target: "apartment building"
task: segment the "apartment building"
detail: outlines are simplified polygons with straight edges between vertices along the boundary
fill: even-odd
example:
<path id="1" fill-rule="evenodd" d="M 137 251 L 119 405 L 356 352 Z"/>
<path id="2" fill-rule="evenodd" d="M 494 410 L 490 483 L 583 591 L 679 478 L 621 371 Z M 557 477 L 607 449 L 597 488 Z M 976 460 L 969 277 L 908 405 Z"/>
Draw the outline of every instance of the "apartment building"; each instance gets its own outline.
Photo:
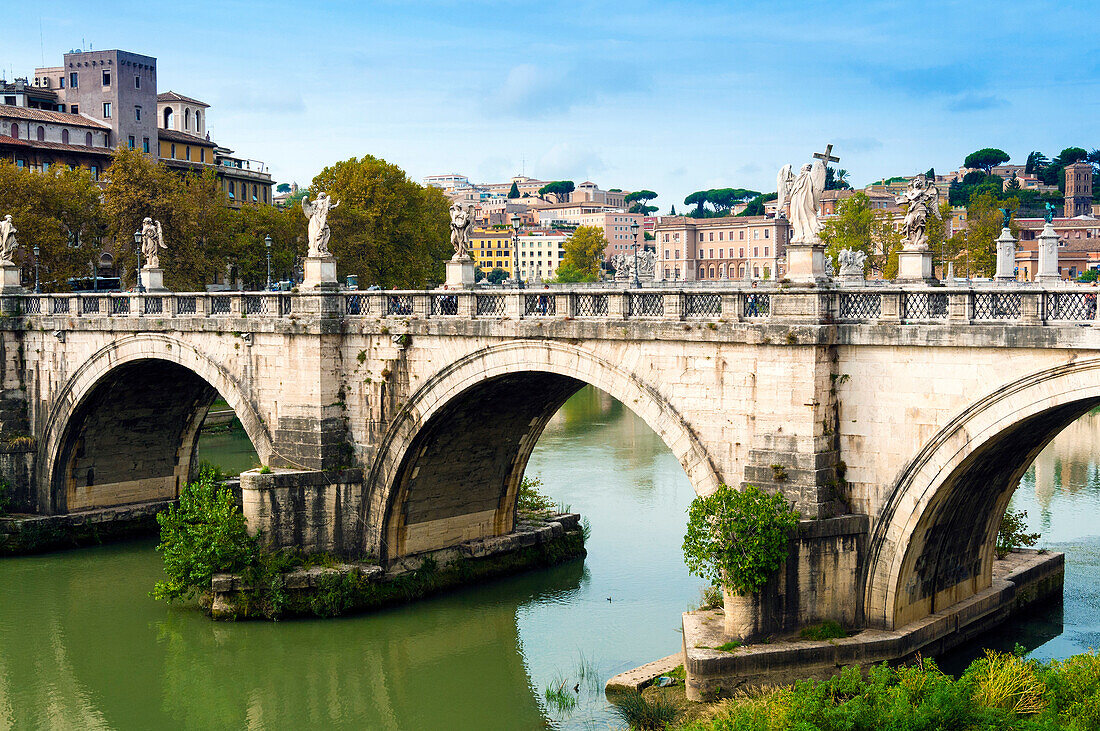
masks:
<path id="1" fill-rule="evenodd" d="M 659 220 L 655 229 L 657 256 L 656 279 L 672 281 L 710 281 L 751 278 L 761 280 L 782 278 L 785 273 L 785 248 L 791 231 L 787 220 L 758 216 L 747 217 L 695 218 L 680 216 L 666 216 Z"/>

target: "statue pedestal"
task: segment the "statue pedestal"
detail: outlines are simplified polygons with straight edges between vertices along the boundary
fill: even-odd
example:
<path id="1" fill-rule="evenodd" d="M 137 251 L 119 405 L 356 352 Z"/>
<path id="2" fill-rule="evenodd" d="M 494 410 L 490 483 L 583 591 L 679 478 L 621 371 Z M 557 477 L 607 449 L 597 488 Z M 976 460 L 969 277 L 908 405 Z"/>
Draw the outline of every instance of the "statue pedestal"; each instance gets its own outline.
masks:
<path id="1" fill-rule="evenodd" d="M 304 275 L 302 289 L 338 289 L 338 283 L 336 275 L 336 258 L 328 254 L 328 256 L 312 257 L 307 256 L 304 260 Z"/>
<path id="2" fill-rule="evenodd" d="M 463 289 L 472 287 L 475 282 L 475 271 L 474 262 L 470 257 L 465 257 L 460 259 L 452 259 L 446 262 L 446 275 L 445 284 L 447 288 L 454 289 Z"/>
<path id="3" fill-rule="evenodd" d="M 1015 265 L 1015 252 L 1016 240 L 1012 235 L 1009 229 L 1005 227 L 996 241 L 996 249 L 997 255 L 995 280 L 1000 281 L 1012 281 L 1016 280 Z"/>
<path id="4" fill-rule="evenodd" d="M 898 268 L 897 281 L 908 282 L 930 282 L 934 281 L 932 258 L 932 251 L 907 251 L 903 250 L 898 252 Z"/>
<path id="5" fill-rule="evenodd" d="M 787 244 L 787 267 L 786 278 L 793 282 L 808 283 L 815 283 L 827 281 L 829 277 L 826 271 L 825 260 L 825 247 L 823 243 L 818 242 L 811 244 Z"/>
<path id="6" fill-rule="evenodd" d="M 1058 272 L 1058 237 L 1051 223 L 1047 222 L 1038 238 L 1038 263 L 1034 278 L 1035 282 L 1061 282 L 1061 276 Z"/>
<path id="7" fill-rule="evenodd" d="M 21 271 L 19 266 L 11 264 L 0 265 L 0 293 L 7 294 L 23 294 L 25 291 L 21 284 Z"/>
<path id="8" fill-rule="evenodd" d="M 145 292 L 162 292 L 167 291 L 163 283 L 163 270 L 158 267 L 157 268 L 146 266 L 140 270 L 140 282 Z"/>

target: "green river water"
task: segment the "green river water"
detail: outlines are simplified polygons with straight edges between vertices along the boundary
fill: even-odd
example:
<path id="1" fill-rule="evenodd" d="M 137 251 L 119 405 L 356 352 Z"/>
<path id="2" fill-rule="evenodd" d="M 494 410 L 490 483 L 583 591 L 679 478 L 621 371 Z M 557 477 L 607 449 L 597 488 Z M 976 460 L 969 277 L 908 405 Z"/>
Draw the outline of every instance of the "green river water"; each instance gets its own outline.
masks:
<path id="1" fill-rule="evenodd" d="M 618 727 L 602 695 L 602 685 L 612 674 L 680 650 L 680 613 L 698 600 L 701 582 L 687 574 L 679 548 L 692 490 L 681 468 L 657 436 L 621 404 L 588 387 L 570 400 L 550 424 L 533 454 L 527 474 L 541 476 L 547 493 L 585 515 L 593 526 L 586 559 L 548 570 L 515 576 L 391 610 L 337 620 L 214 623 L 192 606 L 166 606 L 147 597 L 162 569 L 152 540 L 0 561 L 0 728 L 85 729 L 513 729 Z M 1100 472 L 1095 458 L 1100 416 L 1086 416 L 1052 443 L 1025 477 L 1014 502 L 1045 535 L 1041 545 L 1067 553 L 1066 603 L 983 639 L 983 644 L 1028 644 L 1040 657 L 1063 656 L 1100 644 Z M 242 432 L 204 435 L 199 453 L 233 472 L 253 466 L 256 457 Z M 543 695 L 547 686 L 578 688 L 574 710 L 549 707 Z M 979 648 L 970 646 L 944 661 L 963 665 Z"/>

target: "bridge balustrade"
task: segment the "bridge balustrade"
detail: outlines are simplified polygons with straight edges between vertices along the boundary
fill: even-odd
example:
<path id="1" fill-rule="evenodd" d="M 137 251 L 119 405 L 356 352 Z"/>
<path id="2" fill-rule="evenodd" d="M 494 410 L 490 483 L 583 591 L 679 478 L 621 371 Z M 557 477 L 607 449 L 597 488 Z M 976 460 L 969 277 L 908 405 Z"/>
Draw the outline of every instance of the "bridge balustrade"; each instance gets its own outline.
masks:
<path id="1" fill-rule="evenodd" d="M 573 305 L 572 310 L 574 317 L 586 318 L 595 317 L 607 317 L 609 313 L 609 295 L 603 294 L 574 293 L 572 296 Z"/>
<path id="2" fill-rule="evenodd" d="M 987 320 L 1019 320 L 1021 315 L 1021 306 L 1022 302 L 1020 293 L 994 292 L 976 292 L 972 294 L 973 301 L 973 319 L 978 321 Z"/>
<path id="3" fill-rule="evenodd" d="M 931 292 L 903 292 L 901 302 L 901 319 L 907 321 L 947 320 L 949 311 L 949 299 L 947 293 Z"/>
<path id="4" fill-rule="evenodd" d="M 882 308 L 882 297 L 880 293 L 852 292 L 854 293 L 839 293 L 838 319 L 848 321 L 876 320 L 881 316 Z"/>
<path id="5" fill-rule="evenodd" d="M 742 316 L 751 319 L 770 317 L 771 309 L 771 305 L 770 294 L 764 293 L 748 293 L 743 296 Z"/>
<path id="6" fill-rule="evenodd" d="M 1096 292 L 1048 292 L 1045 297 L 1046 301 L 1046 312 L 1045 316 L 1047 320 L 1080 321 L 1087 321 L 1096 319 L 1097 311 Z"/>
<path id="7" fill-rule="evenodd" d="M 478 316 L 503 316 L 505 313 L 505 296 L 502 294 L 492 294 L 482 295 L 475 295 L 475 314 Z"/>
<path id="8" fill-rule="evenodd" d="M 716 318 L 722 315 L 722 299 L 720 294 L 698 294 L 688 293 L 683 295 L 683 317 L 688 318 Z"/>

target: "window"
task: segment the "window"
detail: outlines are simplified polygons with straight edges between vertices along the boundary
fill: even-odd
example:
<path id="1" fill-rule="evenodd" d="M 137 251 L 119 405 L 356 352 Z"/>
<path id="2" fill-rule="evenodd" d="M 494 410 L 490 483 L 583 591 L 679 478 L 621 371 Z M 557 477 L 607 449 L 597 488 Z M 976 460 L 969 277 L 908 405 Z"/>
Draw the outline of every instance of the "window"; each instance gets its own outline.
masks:
<path id="1" fill-rule="evenodd" d="M 65 87 L 65 80 L 64 76 L 62 76 L 58 78 L 59 86 L 59 88 L 64 89 Z"/>
<path id="2" fill-rule="evenodd" d="M 91 176 L 93 180 L 99 180 L 99 169 L 98 165 L 92 164 L 90 166 L 90 170 Z"/>
<path id="3" fill-rule="evenodd" d="M 235 185 L 233 181 L 228 181 L 228 191 L 230 200 L 235 198 Z"/>
<path id="4" fill-rule="evenodd" d="M 758 278 L 760 275 L 760 271 L 759 267 L 753 267 L 753 276 Z"/>
<path id="5" fill-rule="evenodd" d="M 109 87 L 111 84 L 111 72 L 108 70 L 102 70 L 102 85 Z"/>
<path id="6" fill-rule="evenodd" d="M 718 240 L 720 241 L 724 240 L 724 231 L 719 231 L 718 234 Z"/>
<path id="7" fill-rule="evenodd" d="M 4 96 L 4 105 L 14 106 L 16 103 L 16 96 Z"/>
<path id="8" fill-rule="evenodd" d="M 663 235 L 663 241 L 664 243 L 668 243 L 670 239 L 669 238 L 669 233 L 668 235 L 667 233 Z"/>
<path id="9" fill-rule="evenodd" d="M 71 72 L 69 75 L 69 83 L 71 88 L 78 88 L 78 74 L 75 72 Z"/>
<path id="10" fill-rule="evenodd" d="M 135 106 L 134 109 L 135 117 L 135 121 L 141 121 L 141 106 Z"/>
<path id="11" fill-rule="evenodd" d="M 766 246 L 764 248 L 764 255 L 765 257 L 769 256 L 769 248 L 770 247 Z"/>
<path id="12" fill-rule="evenodd" d="M 170 149 L 170 155 L 171 159 L 175 159 L 176 157 L 176 145 L 172 142 Z"/>
<path id="13" fill-rule="evenodd" d="M 38 141 L 45 141 L 45 130 L 44 126 L 37 126 L 36 135 Z"/>
<path id="14" fill-rule="evenodd" d="M 201 111 L 196 110 L 195 115 L 195 129 L 197 132 L 201 132 Z"/>
<path id="15" fill-rule="evenodd" d="M 738 257 L 743 258 L 744 256 L 744 251 L 745 253 L 744 247 L 740 247 Z"/>
<path id="16" fill-rule="evenodd" d="M 163 114 L 163 129 L 171 129 L 172 115 L 173 113 L 171 107 L 165 107 Z"/>
<path id="17" fill-rule="evenodd" d="M 16 166 L 18 169 L 22 169 L 26 166 L 25 160 L 20 159 L 16 159 Z"/>
<path id="18" fill-rule="evenodd" d="M 63 129 L 62 131 L 61 140 L 63 144 L 69 144 L 70 139 L 70 135 L 69 130 Z"/>
<path id="19" fill-rule="evenodd" d="M 714 241 L 714 232 L 709 232 L 709 241 Z"/>
<path id="20" fill-rule="evenodd" d="M 148 137 L 143 137 L 143 153 L 150 153 L 150 141 Z"/>
<path id="21" fill-rule="evenodd" d="M 744 240 L 745 238 L 745 231 L 740 229 L 739 234 L 739 240 Z"/>
<path id="22" fill-rule="evenodd" d="M 75 115 L 79 113 L 79 106 L 75 104 L 74 103 L 71 107 L 71 113 Z"/>
<path id="23" fill-rule="evenodd" d="M 41 168 L 43 172 L 47 172 L 49 170 L 50 164 L 51 163 L 45 162 L 41 163 Z"/>
<path id="24" fill-rule="evenodd" d="M 666 260 L 670 259 L 670 252 L 667 248 L 664 251 L 664 257 Z"/>
<path id="25" fill-rule="evenodd" d="M 93 137 L 91 132 L 87 132 L 85 139 L 85 145 L 88 147 L 92 147 L 93 143 Z"/>
<path id="26" fill-rule="evenodd" d="M 704 235 L 701 231 L 699 234 L 699 240 L 700 242 L 704 241 Z"/>
<path id="27" fill-rule="evenodd" d="M 191 149 L 189 145 L 185 147 L 185 159 L 190 162 L 191 156 Z"/>
<path id="28" fill-rule="evenodd" d="M 704 258 L 704 251 L 703 249 L 699 249 L 699 258 Z"/>
<path id="29" fill-rule="evenodd" d="M 141 80 L 139 75 L 135 75 L 134 80 L 134 88 L 136 89 L 140 89 L 141 87 Z"/>
<path id="30" fill-rule="evenodd" d="M 759 247 L 753 247 L 753 256 L 759 256 Z"/>
<path id="31" fill-rule="evenodd" d="M 680 250 L 675 250 L 675 258 L 678 259 L 680 258 Z"/>
<path id="32" fill-rule="evenodd" d="M 111 102 L 103 102 L 103 117 L 106 119 L 111 118 L 112 114 L 112 107 Z"/>
<path id="33" fill-rule="evenodd" d="M 770 230 L 766 229 L 765 228 L 764 234 L 764 238 L 767 239 L 769 238 L 769 234 Z"/>
<path id="34" fill-rule="evenodd" d="M 713 265 L 710 268 L 709 272 L 709 276 L 711 279 L 715 279 L 715 269 Z"/>
<path id="35" fill-rule="evenodd" d="M 12 123 L 10 130 L 10 136 L 15 139 L 19 139 L 19 127 L 17 123 Z"/>
<path id="36" fill-rule="evenodd" d="M 205 148 L 200 148 L 200 162 L 205 162 Z"/>
<path id="37" fill-rule="evenodd" d="M 130 149 L 134 149 L 136 146 L 135 136 L 131 135 L 128 138 L 128 145 Z"/>
<path id="38" fill-rule="evenodd" d="M 258 194 L 257 185 L 253 184 L 252 189 L 252 200 L 253 202 L 257 202 L 258 198 Z"/>
<path id="39" fill-rule="evenodd" d="M 724 256 L 724 249 L 720 248 L 719 248 L 718 252 L 718 258 L 723 260 Z"/>

